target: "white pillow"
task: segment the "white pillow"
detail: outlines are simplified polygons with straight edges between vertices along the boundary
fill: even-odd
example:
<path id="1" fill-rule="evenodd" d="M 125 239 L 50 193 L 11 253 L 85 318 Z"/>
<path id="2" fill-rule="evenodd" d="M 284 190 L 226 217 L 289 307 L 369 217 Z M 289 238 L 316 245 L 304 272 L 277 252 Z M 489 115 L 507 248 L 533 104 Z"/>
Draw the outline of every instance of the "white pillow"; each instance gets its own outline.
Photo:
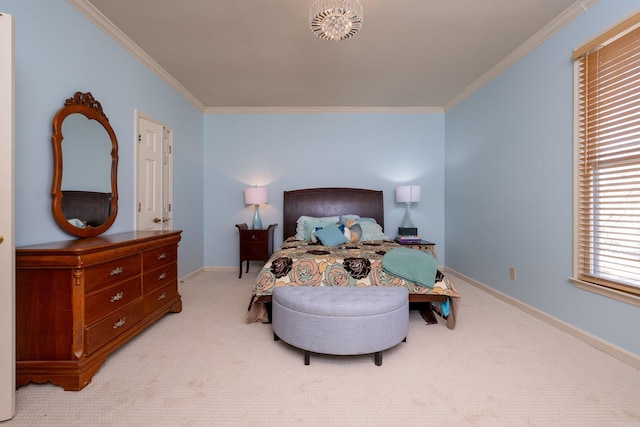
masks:
<path id="1" fill-rule="evenodd" d="M 311 237 L 311 232 L 317 227 L 323 227 L 330 224 L 338 222 L 340 218 L 339 216 L 320 217 L 300 216 L 297 221 L 296 232 L 295 239 L 305 241 L 310 241 Z"/>
<path id="2" fill-rule="evenodd" d="M 365 221 L 363 222 L 358 222 L 362 229 L 362 235 L 359 241 L 389 240 L 391 240 L 388 236 L 384 234 L 382 228 L 378 223 Z"/>
<path id="3" fill-rule="evenodd" d="M 351 219 L 356 220 L 360 218 L 360 216 L 356 214 L 349 214 L 345 215 L 341 215 L 340 218 L 340 222 L 345 223 L 345 225 L 347 221 Z"/>

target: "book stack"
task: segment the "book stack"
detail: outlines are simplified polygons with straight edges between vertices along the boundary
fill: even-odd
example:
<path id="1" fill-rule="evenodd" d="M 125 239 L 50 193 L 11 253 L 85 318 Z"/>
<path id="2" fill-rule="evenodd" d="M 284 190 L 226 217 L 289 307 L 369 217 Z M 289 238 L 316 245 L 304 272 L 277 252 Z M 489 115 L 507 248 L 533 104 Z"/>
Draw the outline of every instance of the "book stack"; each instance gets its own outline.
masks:
<path id="1" fill-rule="evenodd" d="M 421 237 L 418 235 L 398 235 L 395 240 L 397 243 L 404 244 L 417 244 L 421 243 Z"/>

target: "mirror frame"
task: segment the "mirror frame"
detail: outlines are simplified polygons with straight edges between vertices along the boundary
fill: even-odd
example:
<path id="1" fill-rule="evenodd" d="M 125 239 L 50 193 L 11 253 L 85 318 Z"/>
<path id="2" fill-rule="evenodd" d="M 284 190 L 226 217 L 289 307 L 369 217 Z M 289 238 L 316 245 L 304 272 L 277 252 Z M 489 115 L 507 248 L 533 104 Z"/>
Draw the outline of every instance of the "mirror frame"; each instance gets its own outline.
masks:
<path id="1" fill-rule="evenodd" d="M 52 196 L 52 208 L 54 219 L 63 230 L 76 237 L 96 237 L 109 229 L 116 219 L 118 207 L 117 181 L 118 147 L 117 139 L 107 117 L 104 113 L 101 105 L 90 92 L 76 92 L 74 96 L 66 100 L 64 106 L 55 115 L 52 122 L 53 130 L 52 139 L 54 167 L 51 192 Z M 62 199 L 63 153 L 62 144 L 64 137 L 62 133 L 62 126 L 66 117 L 76 113 L 83 114 L 88 120 L 95 120 L 100 123 L 108 134 L 111 141 L 111 206 L 110 213 L 107 219 L 102 225 L 94 227 L 79 228 L 72 225 L 65 216 L 62 210 Z"/>

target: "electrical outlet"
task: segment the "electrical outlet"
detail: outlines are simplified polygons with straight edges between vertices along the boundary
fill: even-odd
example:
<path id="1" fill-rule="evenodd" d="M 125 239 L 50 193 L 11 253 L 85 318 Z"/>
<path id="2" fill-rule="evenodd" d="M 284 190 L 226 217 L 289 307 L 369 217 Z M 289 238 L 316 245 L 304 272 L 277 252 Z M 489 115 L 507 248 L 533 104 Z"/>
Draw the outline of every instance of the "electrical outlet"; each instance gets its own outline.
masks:
<path id="1" fill-rule="evenodd" d="M 515 267 L 511 267 L 509 270 L 509 276 L 511 280 L 516 280 L 516 269 Z"/>

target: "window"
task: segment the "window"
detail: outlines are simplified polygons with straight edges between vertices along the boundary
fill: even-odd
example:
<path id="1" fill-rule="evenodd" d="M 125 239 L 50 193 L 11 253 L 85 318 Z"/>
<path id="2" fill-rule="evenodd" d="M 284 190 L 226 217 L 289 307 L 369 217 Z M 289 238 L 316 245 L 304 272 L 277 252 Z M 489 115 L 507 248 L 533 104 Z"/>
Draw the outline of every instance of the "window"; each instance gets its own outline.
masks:
<path id="1" fill-rule="evenodd" d="M 578 281 L 640 297 L 640 15 L 636 15 L 575 51 L 574 55 L 577 77 L 577 121 L 575 201 L 576 229 L 576 257 L 575 274 Z"/>

